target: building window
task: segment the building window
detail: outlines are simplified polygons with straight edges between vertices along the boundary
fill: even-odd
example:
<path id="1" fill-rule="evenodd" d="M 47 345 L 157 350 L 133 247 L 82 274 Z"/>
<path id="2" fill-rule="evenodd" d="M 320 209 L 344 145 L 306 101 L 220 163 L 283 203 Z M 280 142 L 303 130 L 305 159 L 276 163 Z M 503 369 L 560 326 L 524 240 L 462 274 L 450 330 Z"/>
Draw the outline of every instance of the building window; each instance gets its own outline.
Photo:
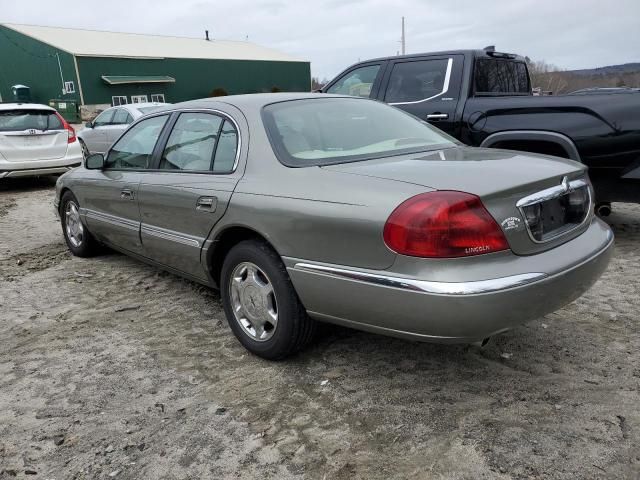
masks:
<path id="1" fill-rule="evenodd" d="M 64 83 L 64 92 L 67 94 L 75 93 L 75 86 L 73 81 L 67 81 L 65 82 Z"/>
<path id="2" fill-rule="evenodd" d="M 165 102 L 165 98 L 164 94 L 151 94 L 151 101 L 154 102 L 164 103 Z"/>
<path id="3" fill-rule="evenodd" d="M 113 106 L 126 105 L 128 102 L 127 97 L 125 96 L 112 96 L 112 104 Z"/>
<path id="4" fill-rule="evenodd" d="M 148 98 L 147 95 L 133 95 L 131 96 L 132 104 L 141 103 L 146 103 L 148 102 Z"/>

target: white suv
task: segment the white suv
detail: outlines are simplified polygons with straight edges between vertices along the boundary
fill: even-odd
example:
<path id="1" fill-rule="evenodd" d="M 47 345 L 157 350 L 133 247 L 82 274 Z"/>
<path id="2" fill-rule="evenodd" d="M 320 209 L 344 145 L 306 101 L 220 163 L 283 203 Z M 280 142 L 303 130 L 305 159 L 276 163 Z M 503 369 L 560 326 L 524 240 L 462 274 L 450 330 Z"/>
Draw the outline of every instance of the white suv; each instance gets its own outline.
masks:
<path id="1" fill-rule="evenodd" d="M 9 103 L 0 105 L 0 178 L 23 176 L 35 176 L 62 173 L 81 164 L 83 157 L 81 147 L 77 139 L 75 131 L 60 115 L 56 110 L 46 105 L 32 104 Z"/>

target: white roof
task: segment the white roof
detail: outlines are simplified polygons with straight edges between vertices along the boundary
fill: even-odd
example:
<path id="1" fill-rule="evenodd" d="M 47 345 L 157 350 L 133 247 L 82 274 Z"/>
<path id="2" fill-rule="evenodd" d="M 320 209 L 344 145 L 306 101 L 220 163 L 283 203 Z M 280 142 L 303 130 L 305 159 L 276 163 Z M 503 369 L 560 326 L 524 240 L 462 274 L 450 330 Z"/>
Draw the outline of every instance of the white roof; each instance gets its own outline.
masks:
<path id="1" fill-rule="evenodd" d="M 194 38 L 100 31 L 4 23 L 4 26 L 77 56 L 165 58 L 233 59 L 243 60 L 298 61 L 304 61 L 272 49 L 264 47 L 245 41 L 212 40 L 208 41 L 203 38 Z"/>

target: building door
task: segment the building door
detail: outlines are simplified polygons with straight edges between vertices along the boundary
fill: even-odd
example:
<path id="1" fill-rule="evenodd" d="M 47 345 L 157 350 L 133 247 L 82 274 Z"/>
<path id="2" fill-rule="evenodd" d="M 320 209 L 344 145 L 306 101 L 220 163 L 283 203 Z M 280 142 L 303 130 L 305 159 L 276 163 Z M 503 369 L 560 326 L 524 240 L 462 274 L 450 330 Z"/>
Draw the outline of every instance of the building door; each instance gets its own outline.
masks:
<path id="1" fill-rule="evenodd" d="M 147 95 L 133 95 L 131 96 L 132 102 L 133 104 L 140 103 L 146 103 L 148 102 L 148 98 Z"/>

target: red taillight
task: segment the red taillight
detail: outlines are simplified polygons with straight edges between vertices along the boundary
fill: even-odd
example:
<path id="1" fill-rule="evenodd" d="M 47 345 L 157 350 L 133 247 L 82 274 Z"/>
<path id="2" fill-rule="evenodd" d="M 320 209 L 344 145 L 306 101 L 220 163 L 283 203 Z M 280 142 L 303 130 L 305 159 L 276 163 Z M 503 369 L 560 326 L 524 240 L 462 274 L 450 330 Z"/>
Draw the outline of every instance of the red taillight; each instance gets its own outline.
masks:
<path id="1" fill-rule="evenodd" d="M 461 257 L 489 253 L 509 249 L 508 244 L 501 229 L 477 196 L 468 193 L 455 191 L 436 191 L 417 195 L 405 201 L 394 210 L 385 225 L 383 234 L 386 245 L 397 253 L 410 256 L 440 258 Z"/>
<path id="2" fill-rule="evenodd" d="M 55 113 L 63 125 L 63 127 L 68 133 L 68 144 L 70 144 L 76 141 L 77 137 L 76 138 L 76 133 L 72 126 L 57 112 Z"/>

